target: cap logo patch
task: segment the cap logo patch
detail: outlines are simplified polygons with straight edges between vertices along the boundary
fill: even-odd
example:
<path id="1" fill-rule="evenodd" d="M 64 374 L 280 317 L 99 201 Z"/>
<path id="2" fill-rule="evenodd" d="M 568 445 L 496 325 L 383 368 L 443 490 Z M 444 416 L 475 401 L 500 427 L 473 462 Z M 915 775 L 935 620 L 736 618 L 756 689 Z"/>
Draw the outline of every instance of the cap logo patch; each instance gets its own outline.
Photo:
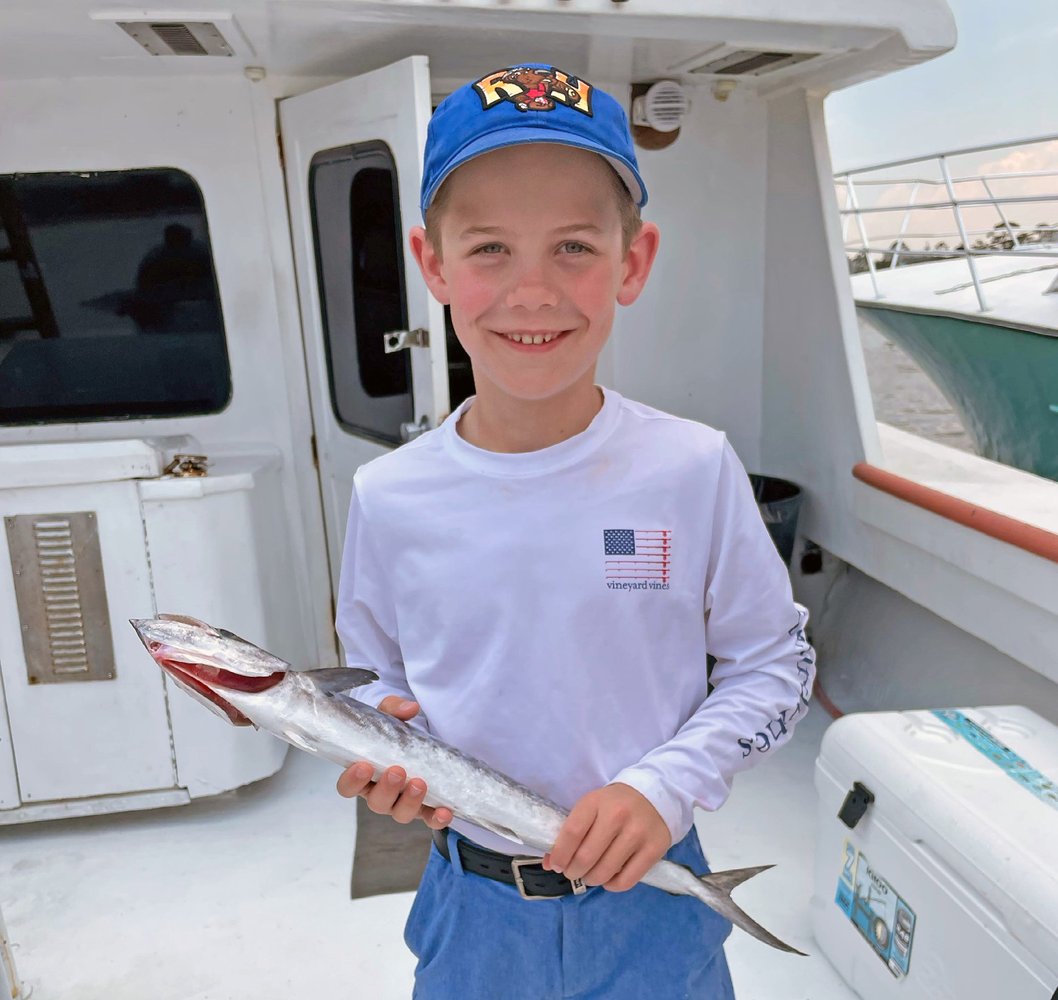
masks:
<path id="1" fill-rule="evenodd" d="M 554 110 L 557 102 L 588 116 L 592 116 L 591 102 L 593 87 L 577 77 L 565 73 L 554 67 L 544 68 L 520 66 L 496 71 L 487 75 L 473 85 L 482 102 L 483 111 L 496 106 L 504 100 L 515 105 L 521 112 Z"/>

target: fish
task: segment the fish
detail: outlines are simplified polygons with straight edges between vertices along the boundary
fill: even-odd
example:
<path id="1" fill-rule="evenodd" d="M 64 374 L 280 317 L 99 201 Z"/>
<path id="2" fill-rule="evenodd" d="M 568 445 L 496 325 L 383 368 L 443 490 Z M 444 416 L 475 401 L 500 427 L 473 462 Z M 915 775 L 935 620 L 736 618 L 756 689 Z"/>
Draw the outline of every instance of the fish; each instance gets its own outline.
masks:
<path id="1" fill-rule="evenodd" d="M 425 805 L 449 808 L 456 817 L 543 853 L 549 852 L 569 811 L 478 759 L 347 694 L 378 677 L 372 670 L 346 667 L 297 670 L 291 664 L 231 632 L 185 615 L 166 614 L 148 619 L 129 619 L 145 648 L 177 686 L 232 725 L 260 728 L 298 748 L 345 768 L 363 760 L 373 765 L 375 781 L 392 765 L 426 781 Z M 757 939 L 783 952 L 805 955 L 758 924 L 731 899 L 731 890 L 774 865 L 735 869 L 699 876 L 686 866 L 663 859 L 650 868 L 640 881 L 672 894 L 695 897 Z"/>

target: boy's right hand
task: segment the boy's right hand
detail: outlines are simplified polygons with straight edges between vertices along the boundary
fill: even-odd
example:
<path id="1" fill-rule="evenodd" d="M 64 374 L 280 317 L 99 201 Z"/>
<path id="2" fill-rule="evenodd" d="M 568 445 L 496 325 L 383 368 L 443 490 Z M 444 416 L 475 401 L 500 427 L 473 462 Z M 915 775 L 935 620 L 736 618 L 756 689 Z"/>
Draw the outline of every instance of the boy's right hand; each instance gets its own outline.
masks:
<path id="1" fill-rule="evenodd" d="M 399 766 L 389 767 L 377 782 L 371 780 L 375 769 L 369 762 L 354 762 L 339 776 L 336 789 L 344 797 L 362 796 L 371 810 L 376 813 L 390 816 L 398 822 L 407 823 L 419 818 L 432 829 L 442 829 L 450 823 L 453 817 L 452 811 L 445 807 L 428 807 L 423 804 L 427 789 L 426 783 L 420 778 L 408 779 L 405 770 Z M 390 695 L 379 704 L 378 709 L 406 723 L 419 712 L 419 704 Z"/>

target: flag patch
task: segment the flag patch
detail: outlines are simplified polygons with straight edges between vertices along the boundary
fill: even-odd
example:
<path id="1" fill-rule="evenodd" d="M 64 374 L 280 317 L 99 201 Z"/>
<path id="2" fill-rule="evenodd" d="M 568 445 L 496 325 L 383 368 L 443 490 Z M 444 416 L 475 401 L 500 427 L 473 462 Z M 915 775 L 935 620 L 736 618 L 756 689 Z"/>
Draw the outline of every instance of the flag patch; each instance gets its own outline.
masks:
<path id="1" fill-rule="evenodd" d="M 619 586 L 623 583 L 642 584 L 634 589 L 668 589 L 671 565 L 671 531 L 664 529 L 605 529 L 603 533 L 605 564 L 605 577 L 611 589 L 629 589 Z"/>

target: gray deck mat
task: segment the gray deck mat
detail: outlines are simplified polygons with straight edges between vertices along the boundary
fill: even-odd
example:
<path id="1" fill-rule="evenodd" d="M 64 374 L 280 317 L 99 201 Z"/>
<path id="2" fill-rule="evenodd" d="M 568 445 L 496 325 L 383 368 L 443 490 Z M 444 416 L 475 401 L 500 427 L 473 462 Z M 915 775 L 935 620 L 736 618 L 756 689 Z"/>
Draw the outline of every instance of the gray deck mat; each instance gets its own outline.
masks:
<path id="1" fill-rule="evenodd" d="M 390 817 L 372 812 L 363 799 L 357 798 L 357 834 L 351 880 L 351 899 L 383 894 L 413 891 L 417 889 L 429 852 L 432 832 L 420 820 L 407 824 L 399 824 Z"/>

